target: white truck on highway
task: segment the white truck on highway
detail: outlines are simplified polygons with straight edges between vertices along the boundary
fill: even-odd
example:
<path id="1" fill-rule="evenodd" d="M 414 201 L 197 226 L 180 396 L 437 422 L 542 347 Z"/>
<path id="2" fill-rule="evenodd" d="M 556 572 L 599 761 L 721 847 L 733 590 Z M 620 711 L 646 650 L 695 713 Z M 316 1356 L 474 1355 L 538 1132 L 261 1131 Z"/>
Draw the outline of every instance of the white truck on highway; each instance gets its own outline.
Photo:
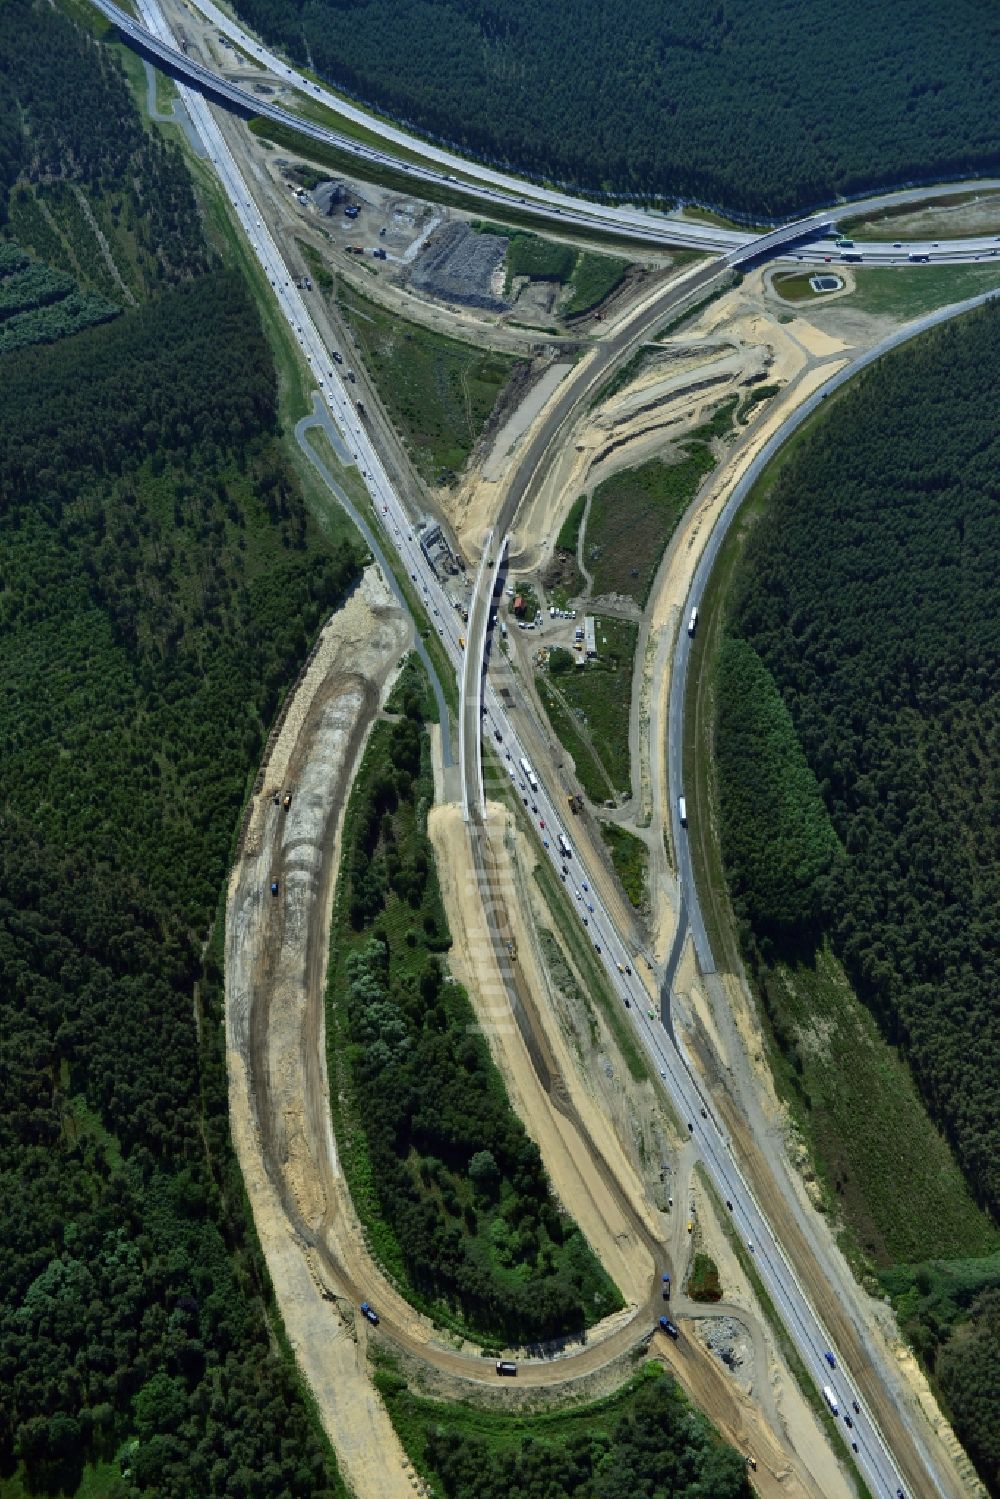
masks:
<path id="1" fill-rule="evenodd" d="M 562 855 L 565 859 L 571 857 L 572 851 L 571 847 L 564 834 L 559 833 L 557 840 Z"/>
<path id="2" fill-rule="evenodd" d="M 686 828 L 687 824 L 687 818 L 686 799 L 683 795 L 678 798 L 678 815 L 681 826 Z"/>
<path id="3" fill-rule="evenodd" d="M 699 612 L 697 605 L 691 609 L 688 623 L 687 632 L 689 636 L 693 638 L 696 632 Z"/>
<path id="4" fill-rule="evenodd" d="M 832 1413 L 835 1417 L 839 1415 L 839 1406 L 836 1394 L 830 1385 L 824 1385 L 822 1392 L 825 1399 Z"/>
<path id="5" fill-rule="evenodd" d="M 521 757 L 519 762 L 522 771 L 533 791 L 537 793 L 539 784 L 535 774 L 530 764 L 525 757 Z"/>

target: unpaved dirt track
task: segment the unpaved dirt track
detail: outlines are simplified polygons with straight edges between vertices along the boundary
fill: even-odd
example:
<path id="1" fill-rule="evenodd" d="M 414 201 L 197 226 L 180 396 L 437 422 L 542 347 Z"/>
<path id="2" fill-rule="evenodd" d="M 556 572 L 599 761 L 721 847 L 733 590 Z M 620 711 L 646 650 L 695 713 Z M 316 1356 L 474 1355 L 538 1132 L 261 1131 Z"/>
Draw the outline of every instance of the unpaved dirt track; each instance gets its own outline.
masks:
<path id="1" fill-rule="evenodd" d="M 229 889 L 226 941 L 226 1014 L 231 1130 L 284 1325 L 347 1479 L 358 1494 L 411 1495 L 404 1453 L 367 1373 L 351 1310 L 333 1304 L 334 1266 L 319 1246 L 332 1234 L 338 1166 L 329 1123 L 323 1004 L 330 899 L 337 851 L 336 830 L 349 775 L 410 628 L 373 570 L 325 629 L 312 662 L 293 696 L 251 807 Z M 273 791 L 293 791 L 288 813 L 273 801 Z M 278 899 L 269 894 L 274 878 L 280 883 Z"/>
<path id="2" fill-rule="evenodd" d="M 558 1198 L 574 1218 L 635 1314 L 637 1306 L 645 1311 L 658 1262 L 653 1251 L 661 1235 L 648 1210 L 642 1186 L 609 1129 L 602 1130 L 600 1149 L 646 1231 L 645 1242 L 594 1171 L 571 1114 L 553 1101 L 554 1085 L 546 1091 L 532 1065 L 521 1033 L 513 1019 L 483 915 L 482 903 L 468 851 L 468 835 L 458 805 L 434 808 L 428 824 L 455 946 L 449 955 L 449 969 L 467 986 L 480 1026 L 507 1085 L 513 1107 L 539 1145 Z M 557 1070 L 559 1091 L 575 1103 L 577 1092 L 571 1059 L 559 1046 L 556 1030 L 548 1024 L 552 1064 Z M 524 972 L 532 957 L 529 934 L 517 923 L 518 962 L 534 994 L 541 995 L 544 983 L 537 971 Z M 510 912 L 512 880 L 502 856 L 505 814 L 495 807 L 493 844 L 501 850 L 499 871 Z"/>
<path id="3" fill-rule="evenodd" d="M 922 1441 L 948 1485 L 948 1492 L 977 1492 L 977 1484 L 922 1379 L 912 1380 L 913 1360 L 898 1357 L 890 1318 L 846 1277 L 846 1270 L 825 1225 L 818 1224 L 807 1212 L 801 1232 L 784 1190 L 770 1174 L 787 1170 L 781 1139 L 760 1139 L 764 1154 L 759 1154 L 753 1128 L 738 1112 L 726 1116 L 733 1137 L 746 1142 L 752 1181 L 766 1176 L 771 1190 L 760 1193 L 762 1203 L 812 1291 L 816 1305 L 836 1340 L 842 1337 L 846 1348 L 872 1349 L 870 1355 L 850 1359 L 859 1372 L 859 1382 L 894 1451 L 908 1453 Z M 758 347 L 768 342 L 776 352 L 769 366 L 769 378 L 789 388 L 787 396 L 757 416 L 728 463 L 713 476 L 686 519 L 656 582 L 661 585 L 674 571 L 668 587 L 653 588 L 662 650 L 653 647 L 652 726 L 657 724 L 661 688 L 666 690 L 670 640 L 677 628 L 677 610 L 687 593 L 686 581 L 701 546 L 694 543 L 699 530 L 706 535 L 726 493 L 772 426 L 851 354 L 849 343 L 806 322 L 778 326 L 757 281 L 752 284 L 749 309 L 734 292 L 716 302 L 707 319 L 713 337 L 733 337 L 734 326 L 741 326 L 738 341 Z M 587 450 L 586 431 L 596 423 L 586 412 L 576 429 L 568 426 L 561 456 L 535 494 L 538 508 L 518 516 L 518 543 L 523 561 L 550 546 L 558 517 L 583 486 L 579 480 L 595 456 Z M 649 750 L 651 793 L 664 811 L 662 727 Z M 891 1370 L 894 1362 L 907 1379 L 908 1390 L 891 1377 L 885 1391 L 868 1371 L 872 1357 Z M 675 922 L 669 899 L 659 906 L 661 942 Z M 844 328 L 847 339 L 859 337 L 865 346 L 875 341 L 877 328 Z M 923 1475 L 908 1461 L 908 1490 L 919 1493 Z M 660 864 L 667 894 L 674 881 Z M 633 747 L 642 726 L 633 724 Z"/>
<path id="4" fill-rule="evenodd" d="M 252 817 L 231 892 L 227 950 L 227 992 L 233 974 L 232 1005 L 227 1004 L 233 1093 L 243 1092 L 232 1113 L 241 1159 L 286 1324 L 349 1477 L 363 1495 L 411 1491 L 398 1442 L 367 1380 L 363 1356 L 367 1334 L 347 1305 L 333 1311 L 335 1296 L 355 1305 L 360 1293 L 374 1296 L 386 1318 L 380 1336 L 462 1379 L 492 1384 L 492 1370 L 470 1350 L 447 1348 L 372 1266 L 338 1166 L 329 1124 L 323 1016 L 329 909 L 337 861 L 336 826 L 358 753 L 407 631 L 401 617 L 369 608 L 363 647 L 381 657 L 376 665 L 342 658 L 315 690 L 281 766 L 278 741 L 265 787 Z M 509 1078 L 529 1088 L 526 1060 L 546 1094 L 553 1130 L 546 1161 L 553 1178 L 579 1203 L 586 1230 L 595 1242 L 608 1234 L 617 1212 L 629 1219 L 637 1241 L 654 1261 L 665 1253 L 615 1174 L 590 1122 L 577 1110 L 564 1065 L 554 1061 L 551 1040 L 536 1011 L 533 979 L 520 996 L 524 1056 L 510 1065 Z M 692 1338 L 667 1351 L 683 1380 L 732 1439 L 745 1445 L 753 1413 L 732 1382 Z M 652 1290 L 631 1315 L 609 1320 L 585 1349 L 563 1354 L 565 1374 L 573 1378 L 605 1364 L 644 1336 L 659 1306 Z M 835 1495 L 840 1476 L 834 1467 L 818 1489 L 807 1473 L 784 1472 L 778 1453 L 773 1470 L 775 1492 Z M 583 1176 L 562 1126 L 568 1122 L 598 1173 L 585 1213 Z M 520 1384 L 552 1386 L 558 1363 L 523 1365 Z M 295 789 L 292 811 L 286 817 L 266 793 L 291 782 Z M 763 1339 L 744 1310 L 757 1365 L 764 1364 Z M 616 1246 L 622 1269 L 633 1270 L 628 1243 Z M 280 880 L 277 902 L 268 893 L 271 877 Z M 563 1160 L 557 1160 L 556 1124 Z"/>

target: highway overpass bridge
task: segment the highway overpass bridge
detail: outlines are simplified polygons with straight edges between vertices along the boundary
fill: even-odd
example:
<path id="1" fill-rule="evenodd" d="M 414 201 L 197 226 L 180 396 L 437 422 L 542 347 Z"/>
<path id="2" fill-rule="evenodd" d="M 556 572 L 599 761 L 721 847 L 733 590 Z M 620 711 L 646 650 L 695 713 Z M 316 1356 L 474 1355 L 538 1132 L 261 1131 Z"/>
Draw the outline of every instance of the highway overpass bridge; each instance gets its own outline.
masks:
<path id="1" fill-rule="evenodd" d="M 154 32 L 110 0 L 92 0 L 95 6 L 128 43 L 178 80 L 189 85 L 244 116 L 265 118 L 366 162 L 397 171 L 417 182 L 447 183 L 452 191 L 517 208 L 518 212 L 556 221 L 567 229 L 588 230 L 663 247 L 689 246 L 711 253 L 727 253 L 740 246 L 744 237 L 740 232 L 646 214 L 638 210 L 612 207 L 541 188 L 538 184 L 513 178 L 433 149 L 434 161 L 414 162 L 310 120 L 228 80 Z M 280 66 L 289 86 L 308 91 L 333 107 L 337 103 L 321 86 Z M 463 173 L 461 177 L 439 170 L 442 160 Z M 410 151 L 419 150 L 422 143 L 414 140 Z"/>
<path id="2" fill-rule="evenodd" d="M 492 529 L 486 537 L 473 591 L 464 659 L 460 676 L 460 713 L 459 717 L 460 771 L 463 817 L 465 821 L 481 821 L 485 814 L 485 795 L 483 775 L 482 745 L 483 689 L 487 666 L 487 650 L 490 633 L 490 624 L 501 571 L 508 547 L 509 537 L 505 536 L 499 546 L 495 545 L 495 537 Z"/>
<path id="3" fill-rule="evenodd" d="M 746 267 L 756 260 L 779 254 L 795 245 L 817 239 L 834 232 L 835 227 L 830 215 L 815 215 L 783 226 L 753 239 L 748 242 L 729 251 L 725 257 L 726 263 L 735 269 Z"/>

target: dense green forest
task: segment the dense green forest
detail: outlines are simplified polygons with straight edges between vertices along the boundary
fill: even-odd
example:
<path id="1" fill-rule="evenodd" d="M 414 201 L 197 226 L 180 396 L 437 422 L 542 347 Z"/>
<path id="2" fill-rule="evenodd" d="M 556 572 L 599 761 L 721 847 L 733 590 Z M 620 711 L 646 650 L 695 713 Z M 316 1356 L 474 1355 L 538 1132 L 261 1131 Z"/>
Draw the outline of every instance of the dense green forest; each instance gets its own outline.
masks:
<path id="1" fill-rule="evenodd" d="M 220 273 L 193 281 L 113 323 L 50 348 L 6 356 L 0 427 L 3 587 L 0 603 L 0 738 L 6 785 L 0 840 L 3 867 L 0 947 L 4 1096 L 19 1103 L 3 1117 L 3 1267 L 1 1273 L 2 1462 L 20 1456 L 36 1486 L 69 1486 L 87 1456 L 110 1456 L 125 1436 L 140 1439 L 131 1467 L 138 1486 L 169 1494 L 249 1492 L 247 1472 L 267 1467 L 277 1491 L 311 1494 L 329 1487 L 327 1460 L 316 1444 L 283 1362 L 270 1354 L 260 1303 L 265 1280 L 244 1221 L 242 1187 L 228 1146 L 218 944 L 202 959 L 222 889 L 234 821 L 282 686 L 294 677 L 312 632 L 352 577 L 350 558 L 327 555 L 309 526 L 274 439 L 275 385 L 268 349 L 238 280 Z"/>
<path id="2" fill-rule="evenodd" d="M 446 1499 L 508 1499 L 512 1496 L 544 1496 L 548 1499 L 659 1499 L 750 1499 L 746 1460 L 720 1441 L 706 1420 L 692 1409 L 670 1374 L 651 1364 L 635 1379 L 604 1401 L 562 1411 L 541 1412 L 527 1418 L 508 1411 L 449 1406 L 412 1394 L 394 1370 L 377 1371 L 376 1380 L 416 1469 L 435 1481 Z"/>
<path id="3" fill-rule="evenodd" d="M 32 260 L 14 244 L 0 242 L 0 353 L 38 343 L 49 343 L 115 317 L 122 310 L 118 304 L 102 296 L 80 291 L 72 277 L 41 262 Z"/>
<path id="4" fill-rule="evenodd" d="M 994 82 L 1000 69 L 1000 22 L 994 9 L 974 0 L 955 0 L 945 21 L 935 0 L 901 0 L 891 8 L 856 1 L 826 11 L 801 0 L 770 6 L 759 0 L 633 0 L 626 15 L 596 0 L 546 0 L 502 5 L 493 0 L 238 0 L 243 19 L 341 87 L 475 156 L 591 190 L 700 200 L 750 215 L 780 215 L 865 188 L 995 168 L 1000 160 L 1000 104 Z"/>
<path id="5" fill-rule="evenodd" d="M 353 790 L 343 836 L 344 852 L 336 900 L 330 973 L 328 1042 L 334 1113 L 352 1194 L 380 1260 L 419 1305 L 438 1317 L 461 1321 L 487 1339 L 514 1346 L 578 1332 L 620 1306 L 620 1297 L 577 1228 L 552 1199 L 538 1149 L 512 1110 L 464 989 L 443 972 L 438 955 L 451 945 L 425 821 L 434 789 L 421 696 L 412 688 L 403 692 L 403 714 L 396 723 L 376 725 Z"/>
<path id="6" fill-rule="evenodd" d="M 268 1344 L 266 1277 L 247 1226 L 242 1186 L 228 1142 L 218 912 L 234 825 L 282 685 L 293 679 L 314 631 L 353 575 L 350 557 L 330 555 L 313 532 L 275 440 L 275 384 L 268 348 L 238 279 L 221 273 L 194 280 L 114 322 L 53 347 L 4 356 L 0 438 L 0 556 L 0 738 L 5 790 L 0 828 L 0 1070 L 7 1107 L 0 1123 L 0 1237 L 6 1248 L 0 1275 L 0 1474 L 19 1457 L 36 1489 L 74 1488 L 85 1459 L 109 1458 L 129 1439 L 134 1485 L 164 1495 L 251 1493 L 251 1475 L 268 1474 L 268 1492 L 313 1495 L 336 1487 L 285 1365 Z"/>
<path id="7" fill-rule="evenodd" d="M 97 246 L 86 204 L 116 266 L 117 319 L 47 345 L 0 353 L 0 749 L 0 1093 L 0 1491 L 109 1494 L 131 1490 L 166 1495 L 342 1495 L 334 1461 L 309 1417 L 278 1326 L 229 1139 L 222 1031 L 221 902 L 235 824 L 270 721 L 319 624 L 356 575 L 352 553 L 331 548 L 310 521 L 278 441 L 274 365 L 255 313 L 237 276 L 214 270 L 181 156 L 144 132 L 116 62 L 56 11 L 11 0 L 0 6 L 0 201 L 11 210 L 0 252 L 0 307 L 45 310 L 106 289 L 82 243 Z"/>
<path id="8" fill-rule="evenodd" d="M 726 859 L 734 902 L 758 936 L 775 933 L 781 941 L 814 930 L 828 906 L 831 876 L 840 855 L 839 843 L 814 775 L 807 762 L 788 709 L 772 677 L 750 644 L 739 638 L 730 638 L 722 645 L 717 666 L 718 702 L 717 759 Z M 743 770 L 748 759 L 753 762 L 752 776 Z"/>
<path id="9" fill-rule="evenodd" d="M 1000 1208 L 1000 953 L 996 937 L 1000 895 L 1000 440 L 995 393 L 1000 371 L 1000 307 L 990 306 L 928 335 L 863 375 L 781 466 L 734 574 L 717 682 L 717 751 L 723 852 L 749 963 L 796 1068 L 826 1022 L 815 1015 L 811 1042 L 781 1030 L 788 973 L 829 944 L 886 1038 L 906 1059 L 928 1113 L 950 1144 L 980 1205 L 995 1218 Z M 962 1272 L 966 1293 L 942 1313 L 940 1265 L 914 1272 L 924 1293 L 913 1296 L 892 1282 L 908 1334 L 936 1376 L 969 1451 L 995 1476 L 999 1410 L 996 1269 L 983 1280 Z"/>
<path id="10" fill-rule="evenodd" d="M 117 58 L 59 12 L 28 0 L 9 0 L 0 7 L 0 236 L 0 321 L 0 353 L 35 343 L 53 341 L 110 318 L 159 289 L 207 269 L 212 258 L 204 240 L 190 180 L 178 149 L 143 127 Z"/>
<path id="11" fill-rule="evenodd" d="M 886 1272 L 882 1279 L 893 1296 L 901 1326 L 929 1367 L 933 1368 L 970 1453 L 991 1494 L 1000 1493 L 1000 1425 L 997 1420 L 996 1385 L 997 1354 L 1000 1349 L 1000 1252 L 991 1256 L 970 1260 L 936 1261 Z"/>

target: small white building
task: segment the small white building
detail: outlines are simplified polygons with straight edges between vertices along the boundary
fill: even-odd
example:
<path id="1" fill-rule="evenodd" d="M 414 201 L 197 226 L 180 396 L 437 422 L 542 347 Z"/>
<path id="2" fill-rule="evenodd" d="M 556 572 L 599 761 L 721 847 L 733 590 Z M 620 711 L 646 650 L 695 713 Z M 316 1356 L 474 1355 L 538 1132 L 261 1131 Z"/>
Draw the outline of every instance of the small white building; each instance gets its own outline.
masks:
<path id="1" fill-rule="evenodd" d="M 597 654 L 596 639 L 596 624 L 595 617 L 591 615 L 586 615 L 584 621 L 584 633 L 586 654 L 587 658 L 596 658 Z"/>

